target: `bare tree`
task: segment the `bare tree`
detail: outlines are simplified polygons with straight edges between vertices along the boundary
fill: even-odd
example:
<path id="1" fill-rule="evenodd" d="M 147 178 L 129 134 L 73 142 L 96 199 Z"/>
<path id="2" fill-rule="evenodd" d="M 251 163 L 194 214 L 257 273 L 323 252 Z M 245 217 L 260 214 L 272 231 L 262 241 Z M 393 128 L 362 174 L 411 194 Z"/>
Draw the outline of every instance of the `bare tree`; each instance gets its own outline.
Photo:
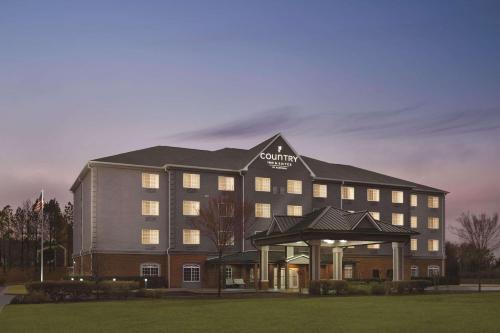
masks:
<path id="1" fill-rule="evenodd" d="M 220 298 L 223 282 L 223 277 L 222 273 L 223 265 L 223 255 L 235 245 L 235 235 L 241 235 L 243 228 L 248 227 L 253 220 L 253 205 L 248 202 L 244 203 L 236 199 L 235 195 L 224 194 L 216 197 L 210 198 L 207 205 L 200 208 L 199 215 L 191 221 L 195 228 L 199 229 L 201 234 L 207 237 L 211 242 L 216 250 L 218 258 L 217 265 L 218 295 Z M 241 242 L 246 241 L 241 238 Z"/>
<path id="2" fill-rule="evenodd" d="M 477 270 L 478 286 L 478 291 L 481 292 L 481 271 L 488 268 L 491 263 L 491 253 L 500 247 L 500 226 L 498 222 L 498 214 L 496 213 L 491 217 L 484 214 L 476 215 L 468 213 L 463 213 L 457 220 L 460 226 L 456 227 L 452 227 L 452 231 L 459 237 L 459 239 L 469 247 L 468 254 L 475 264 L 474 266 Z"/>

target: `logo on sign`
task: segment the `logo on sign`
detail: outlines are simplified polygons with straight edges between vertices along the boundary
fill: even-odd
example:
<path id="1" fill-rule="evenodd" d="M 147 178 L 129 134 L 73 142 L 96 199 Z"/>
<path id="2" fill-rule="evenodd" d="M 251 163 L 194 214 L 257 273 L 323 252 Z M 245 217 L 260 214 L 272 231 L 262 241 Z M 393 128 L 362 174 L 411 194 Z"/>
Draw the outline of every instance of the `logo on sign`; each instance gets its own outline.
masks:
<path id="1" fill-rule="evenodd" d="M 267 161 L 267 163 L 271 168 L 275 169 L 286 170 L 295 163 L 297 162 L 298 157 L 293 155 L 282 154 L 282 146 L 277 146 L 277 153 L 261 153 L 260 158 Z"/>

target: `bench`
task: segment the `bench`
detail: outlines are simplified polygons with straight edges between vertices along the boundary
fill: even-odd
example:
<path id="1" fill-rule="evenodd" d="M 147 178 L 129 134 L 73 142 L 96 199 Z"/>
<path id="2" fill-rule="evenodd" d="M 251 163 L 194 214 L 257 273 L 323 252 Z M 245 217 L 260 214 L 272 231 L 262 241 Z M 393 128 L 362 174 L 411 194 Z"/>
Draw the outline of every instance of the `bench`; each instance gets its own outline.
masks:
<path id="1" fill-rule="evenodd" d="M 243 279 L 239 278 L 240 279 L 234 279 L 233 282 L 234 285 L 239 288 L 240 287 L 246 288 L 245 287 L 246 285 Z"/>

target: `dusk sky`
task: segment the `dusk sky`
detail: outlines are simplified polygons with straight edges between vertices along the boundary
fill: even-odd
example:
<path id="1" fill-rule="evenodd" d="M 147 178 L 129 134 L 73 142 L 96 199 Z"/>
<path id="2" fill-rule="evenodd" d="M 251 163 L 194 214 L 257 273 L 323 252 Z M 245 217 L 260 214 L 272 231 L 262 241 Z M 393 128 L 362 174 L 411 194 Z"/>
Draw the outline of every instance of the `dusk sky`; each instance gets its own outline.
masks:
<path id="1" fill-rule="evenodd" d="M 226 1 L 115 1 L 32 1 L 4 1 L 0 1 L 0 207 L 36 197 L 40 189 L 62 202 L 73 200 L 69 188 L 84 165 L 90 159 L 157 145 L 171 145 L 215 150 L 226 146 L 248 148 L 281 131 L 300 154 L 342 164 L 350 164 L 447 190 L 447 224 L 452 223 L 461 211 L 494 213 L 500 209 L 500 1 Z"/>

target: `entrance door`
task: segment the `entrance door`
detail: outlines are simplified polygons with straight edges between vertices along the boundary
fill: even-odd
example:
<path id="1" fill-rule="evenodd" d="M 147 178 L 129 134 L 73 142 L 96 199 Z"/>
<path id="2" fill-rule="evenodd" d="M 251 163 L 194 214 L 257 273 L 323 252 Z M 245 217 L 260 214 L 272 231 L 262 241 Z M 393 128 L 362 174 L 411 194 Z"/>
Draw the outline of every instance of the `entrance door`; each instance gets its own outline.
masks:
<path id="1" fill-rule="evenodd" d="M 298 268 L 289 268 L 289 288 L 294 289 L 300 288 L 299 287 L 299 279 Z"/>

